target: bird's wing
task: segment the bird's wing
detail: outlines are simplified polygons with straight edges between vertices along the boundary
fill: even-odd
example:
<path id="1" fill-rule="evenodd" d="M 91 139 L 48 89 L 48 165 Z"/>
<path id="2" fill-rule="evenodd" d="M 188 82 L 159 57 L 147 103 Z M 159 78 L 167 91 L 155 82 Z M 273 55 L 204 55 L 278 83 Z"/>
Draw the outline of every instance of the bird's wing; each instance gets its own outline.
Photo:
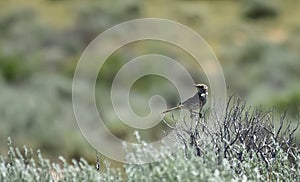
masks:
<path id="1" fill-rule="evenodd" d="M 187 107 L 190 105 L 194 105 L 194 104 L 199 102 L 199 96 L 197 92 L 194 96 L 189 98 L 183 102 L 182 101 L 182 105 L 186 106 Z"/>

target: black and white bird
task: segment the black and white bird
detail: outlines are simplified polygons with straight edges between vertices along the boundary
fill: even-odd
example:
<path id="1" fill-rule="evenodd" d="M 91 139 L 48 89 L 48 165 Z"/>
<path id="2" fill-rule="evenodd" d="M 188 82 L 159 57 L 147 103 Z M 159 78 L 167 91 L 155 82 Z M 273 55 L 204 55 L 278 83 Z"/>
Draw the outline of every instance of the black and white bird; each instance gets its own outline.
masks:
<path id="1" fill-rule="evenodd" d="M 180 109 L 187 109 L 191 113 L 191 117 L 194 113 L 200 113 L 200 112 L 207 101 L 208 91 L 208 86 L 207 86 L 204 84 L 194 84 L 192 85 L 198 89 L 197 93 L 195 93 L 195 95 L 180 103 L 175 107 L 168 109 L 162 112 L 162 114 L 172 111 Z"/>

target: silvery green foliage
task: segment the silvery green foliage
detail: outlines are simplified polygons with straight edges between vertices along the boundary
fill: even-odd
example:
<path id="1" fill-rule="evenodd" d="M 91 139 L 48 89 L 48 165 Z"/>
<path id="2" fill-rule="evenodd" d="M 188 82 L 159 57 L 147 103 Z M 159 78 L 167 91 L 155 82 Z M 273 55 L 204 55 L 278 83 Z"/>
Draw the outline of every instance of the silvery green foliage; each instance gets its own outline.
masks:
<path id="1" fill-rule="evenodd" d="M 257 109 L 252 112 L 246 109 L 246 105 L 238 100 L 232 104 L 228 103 L 224 118 L 216 118 L 214 123 L 208 124 L 205 117 L 198 119 L 192 127 L 183 128 L 183 125 L 170 125 L 176 134 L 176 140 L 173 142 L 178 142 L 178 151 L 172 153 L 170 148 L 166 145 L 162 143 L 162 147 L 156 148 L 143 141 L 138 132 L 134 132 L 137 142 L 141 145 L 134 145 L 130 148 L 124 145 L 124 148 L 127 154 L 127 160 L 129 163 L 124 165 L 124 173 L 119 169 L 114 169 L 110 167 L 109 163 L 100 163 L 103 169 L 98 172 L 94 165 L 89 165 L 83 158 L 80 161 L 72 160 L 72 164 L 68 163 L 63 157 L 59 157 L 60 163 L 52 163 L 48 160 L 43 158 L 39 150 L 37 153 L 24 147 L 21 149 L 12 147 L 10 139 L 8 141 L 8 156 L 0 156 L 0 181 L 40 181 L 159 181 L 300 181 L 300 151 L 295 140 L 294 134 L 298 127 L 289 122 L 285 122 L 285 116 L 279 117 L 278 126 L 275 127 L 272 112 L 263 112 Z M 145 160 L 157 159 L 159 157 L 163 159 L 152 163 L 142 164 Z"/>
<path id="2" fill-rule="evenodd" d="M 299 126 L 285 120 L 285 113 L 276 121 L 274 121 L 274 112 L 270 111 L 265 112 L 258 109 L 251 110 L 251 108 L 247 109 L 246 104 L 239 99 L 230 97 L 224 117 L 216 117 L 207 122 L 206 117 L 192 119 L 193 126 L 188 124 L 184 120 L 184 125 L 179 125 L 179 121 L 175 121 L 175 125 L 168 125 L 175 131 L 178 144 L 180 148 L 177 152 L 171 155 L 167 146 L 162 146 L 160 150 L 155 149 L 149 144 L 142 141 L 137 133 L 135 133 L 137 140 L 141 145 L 133 147 L 133 151 L 129 152 L 127 148 L 127 161 L 133 163 L 125 165 L 125 171 L 128 181 L 275 181 L 300 181 L 300 150 L 296 143 L 294 134 Z M 142 165 L 137 164 L 146 159 L 157 158 L 158 155 L 167 156 L 167 158 L 153 163 Z M 279 125 L 275 128 L 275 122 Z"/>
<path id="3" fill-rule="evenodd" d="M 123 176 L 120 171 L 110 168 L 109 163 L 105 162 L 105 169 L 98 172 L 93 165 L 89 165 L 83 158 L 80 161 L 72 160 L 72 164 L 68 164 L 64 157 L 59 157 L 60 163 L 52 163 L 48 160 L 43 158 L 40 151 L 35 152 L 25 147 L 22 149 L 12 147 L 9 138 L 9 148 L 7 157 L 0 156 L 0 181 L 70 181 L 272 181 L 276 180 L 281 181 L 300 181 L 299 173 L 300 171 L 299 165 L 300 161 L 300 155 L 295 156 L 297 159 L 293 166 L 289 160 L 286 152 L 278 147 L 277 157 L 271 162 L 269 170 L 267 170 L 265 163 L 260 157 L 245 155 L 243 163 L 235 158 L 229 160 L 224 158 L 220 161 L 212 145 L 208 144 L 204 154 L 199 157 L 192 147 L 182 148 L 171 155 L 167 146 L 163 146 L 155 153 L 152 146 L 140 140 L 143 146 L 134 148 L 132 153 L 128 153 L 128 159 L 132 162 L 137 162 L 143 158 L 162 156 L 167 155 L 168 157 L 163 160 L 143 165 L 135 164 L 125 164 L 125 173 Z M 246 150 L 245 146 L 236 145 L 234 148 L 241 151 Z"/>
<path id="4" fill-rule="evenodd" d="M 222 181 L 226 180 L 239 179 L 233 175 L 233 174 L 229 164 L 228 166 L 228 162 L 225 158 L 220 165 L 218 162 L 215 153 L 209 150 L 205 156 L 201 157 L 196 156 L 193 150 L 189 149 L 189 159 L 186 158 L 186 154 L 182 148 L 179 151 L 173 154 L 169 155 L 168 150 L 162 150 L 159 155 L 164 155 L 169 156 L 164 159 L 159 161 L 147 164 L 129 164 L 125 165 L 125 170 L 127 181 L 197 181 L 201 180 L 216 181 Z M 150 145 L 144 144 L 144 146 L 137 149 L 138 152 L 134 155 L 129 156 L 129 160 L 133 160 L 137 158 L 147 157 L 152 156 L 158 155 L 155 151 L 153 154 L 153 149 Z"/>
<path id="5" fill-rule="evenodd" d="M 0 182 L 13 181 L 54 181 L 122 181 L 121 175 L 119 170 L 111 169 L 108 163 L 106 163 L 104 171 L 99 172 L 95 170 L 94 166 L 89 165 L 84 159 L 80 159 L 80 161 L 72 160 L 72 164 L 68 164 L 64 158 L 60 156 L 59 158 L 60 162 L 58 163 L 51 163 L 48 159 L 44 159 L 40 151 L 34 152 L 28 149 L 24 146 L 22 150 L 21 149 L 12 147 L 10 137 L 8 143 L 8 154 L 6 157 L 0 156 Z"/>
<path id="6" fill-rule="evenodd" d="M 246 147 L 241 145 L 234 145 L 232 150 L 236 150 L 245 152 L 244 158 L 242 162 L 236 158 L 227 159 L 225 158 L 220 159 L 217 153 L 213 147 L 213 145 L 207 144 L 203 154 L 199 157 L 195 152 L 195 150 L 191 147 L 179 149 L 178 152 L 169 155 L 168 147 L 162 147 L 161 153 L 153 152 L 153 147 L 145 143 L 140 147 L 134 148 L 135 152 L 128 154 L 128 161 L 135 162 L 141 161 L 141 158 L 157 157 L 157 155 L 166 155 L 168 157 L 163 160 L 147 164 L 126 164 L 125 167 L 126 181 L 205 181 L 277 181 L 299 181 L 300 177 L 299 173 L 300 169 L 300 155 L 294 156 L 297 158 L 297 162 L 293 163 L 289 161 L 288 154 L 281 149 L 277 143 L 277 157 L 272 160 L 267 168 L 264 159 L 257 156 L 250 156 L 248 152 L 246 152 Z"/>

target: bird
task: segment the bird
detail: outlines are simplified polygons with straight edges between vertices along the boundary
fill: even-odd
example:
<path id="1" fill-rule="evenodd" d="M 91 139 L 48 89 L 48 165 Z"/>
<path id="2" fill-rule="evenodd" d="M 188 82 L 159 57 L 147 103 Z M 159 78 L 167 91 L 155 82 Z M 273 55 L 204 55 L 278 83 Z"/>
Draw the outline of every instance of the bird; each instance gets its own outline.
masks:
<path id="1" fill-rule="evenodd" d="M 197 88 L 197 93 L 196 93 L 191 97 L 184 101 L 180 103 L 175 107 L 168 109 L 162 112 L 162 114 L 168 113 L 168 112 L 180 109 L 187 109 L 191 113 L 191 117 L 192 117 L 194 113 L 198 113 L 199 112 L 201 118 L 201 114 L 200 113 L 203 107 L 206 103 L 207 102 L 208 90 L 208 86 L 204 84 L 193 84 L 193 86 Z M 195 111 L 196 110 L 198 111 Z"/>

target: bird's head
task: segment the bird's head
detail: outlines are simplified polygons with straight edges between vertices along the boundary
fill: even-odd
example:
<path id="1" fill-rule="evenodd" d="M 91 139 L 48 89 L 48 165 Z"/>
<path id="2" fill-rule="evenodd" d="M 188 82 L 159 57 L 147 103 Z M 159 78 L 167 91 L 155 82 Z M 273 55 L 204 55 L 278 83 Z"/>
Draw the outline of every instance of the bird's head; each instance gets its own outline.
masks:
<path id="1" fill-rule="evenodd" d="M 208 86 L 204 84 L 193 84 L 195 88 L 196 87 L 200 93 L 204 93 L 204 94 L 208 95 Z"/>

